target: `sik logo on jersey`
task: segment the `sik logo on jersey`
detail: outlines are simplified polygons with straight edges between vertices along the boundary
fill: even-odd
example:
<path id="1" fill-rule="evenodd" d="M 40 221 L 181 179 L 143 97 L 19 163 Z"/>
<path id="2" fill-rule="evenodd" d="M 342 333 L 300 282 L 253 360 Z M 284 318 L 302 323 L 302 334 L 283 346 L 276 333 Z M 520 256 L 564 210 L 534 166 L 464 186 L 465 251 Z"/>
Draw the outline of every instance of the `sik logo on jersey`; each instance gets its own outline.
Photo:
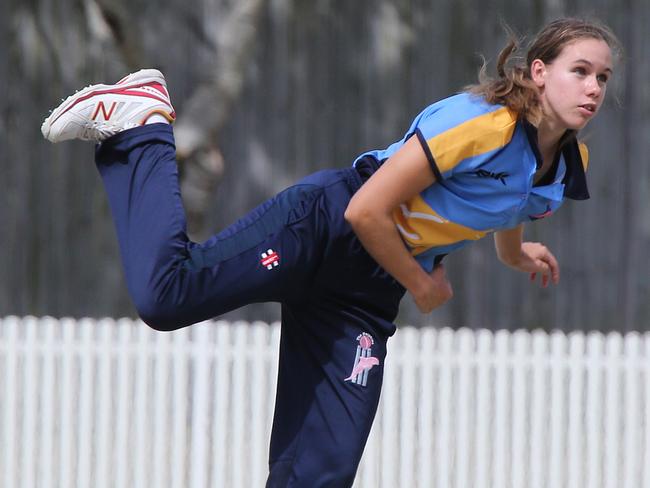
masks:
<path id="1" fill-rule="evenodd" d="M 478 170 L 473 173 L 479 177 L 489 177 L 498 180 L 499 180 L 505 187 L 506 183 L 505 179 L 509 176 L 510 176 L 508 173 L 504 172 L 494 173 L 489 171 L 483 170 Z"/>

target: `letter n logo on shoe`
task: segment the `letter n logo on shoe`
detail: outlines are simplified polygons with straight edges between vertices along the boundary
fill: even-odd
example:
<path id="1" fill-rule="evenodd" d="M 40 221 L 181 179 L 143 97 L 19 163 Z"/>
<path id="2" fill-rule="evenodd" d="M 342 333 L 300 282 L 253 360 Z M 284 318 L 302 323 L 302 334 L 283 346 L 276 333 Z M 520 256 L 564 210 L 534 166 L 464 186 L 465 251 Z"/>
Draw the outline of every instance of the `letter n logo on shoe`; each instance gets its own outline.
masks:
<path id="1" fill-rule="evenodd" d="M 112 102 L 108 111 L 107 111 L 103 101 L 99 101 L 97 104 L 93 114 L 90 120 L 96 120 L 97 116 L 98 117 L 100 110 L 102 114 L 105 121 L 109 121 L 114 112 L 117 104 L 117 102 Z"/>

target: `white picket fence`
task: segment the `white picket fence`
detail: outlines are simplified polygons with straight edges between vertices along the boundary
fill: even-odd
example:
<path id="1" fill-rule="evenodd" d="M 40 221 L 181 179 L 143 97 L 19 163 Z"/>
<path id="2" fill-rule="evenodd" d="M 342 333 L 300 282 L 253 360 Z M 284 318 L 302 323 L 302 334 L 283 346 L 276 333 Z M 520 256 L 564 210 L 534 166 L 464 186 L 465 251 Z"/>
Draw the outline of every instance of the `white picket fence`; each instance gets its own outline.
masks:
<path id="1" fill-rule="evenodd" d="M 9 317 L 0 321 L 0 486 L 10 488 L 88 487 L 263 488 L 267 472 L 267 448 L 274 397 L 279 326 L 260 323 L 206 323 L 171 333 L 157 333 L 138 322 L 127 320 L 64 320 Z M 357 476 L 355 488 L 561 488 L 637 488 L 650 486 L 650 335 L 624 335 L 500 332 L 403 327 L 390 342 L 380 409 Z"/>

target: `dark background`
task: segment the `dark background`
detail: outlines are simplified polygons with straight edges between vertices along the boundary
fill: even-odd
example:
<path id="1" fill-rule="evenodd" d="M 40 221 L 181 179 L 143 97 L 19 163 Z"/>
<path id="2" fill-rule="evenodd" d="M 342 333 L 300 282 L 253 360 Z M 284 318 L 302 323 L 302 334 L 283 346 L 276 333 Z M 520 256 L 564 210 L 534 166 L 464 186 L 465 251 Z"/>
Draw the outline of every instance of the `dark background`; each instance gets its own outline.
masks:
<path id="1" fill-rule="evenodd" d="M 650 171 L 648 167 L 650 116 L 650 3 L 646 0 L 604 1 L 568 0 L 435 0 L 182 0 L 160 1 L 92 0 L 3 0 L 0 18 L 0 272 L 0 315 L 105 316 L 134 316 L 134 310 L 127 296 L 108 207 L 93 161 L 92 144 L 75 142 L 53 146 L 42 139 L 39 127 L 48 110 L 77 88 L 98 81 L 113 82 L 139 67 L 157 67 L 165 72 L 179 118 L 176 126 L 183 190 L 193 238 L 199 241 L 297 179 L 317 169 L 348 166 L 363 150 L 386 146 L 401 137 L 421 108 L 474 82 L 483 55 L 492 62 L 506 38 L 501 23 L 505 21 L 520 34 L 534 33 L 546 22 L 563 15 L 597 16 L 611 26 L 625 45 L 624 63 L 618 63 L 602 113 L 581 135 L 590 148 L 589 182 L 592 200 L 567 203 L 555 217 L 527 226 L 526 239 L 543 241 L 556 254 L 562 266 L 561 285 L 544 290 L 529 284 L 527 276 L 507 269 L 496 260 L 491 236 L 451 256 L 445 261 L 456 294 L 453 301 L 428 316 L 420 315 L 409 298 L 404 300 L 398 322 L 407 324 L 499 329 L 645 330 L 649 328 Z M 279 315 L 278 305 L 252 306 L 229 314 L 228 318 L 275 320 Z"/>

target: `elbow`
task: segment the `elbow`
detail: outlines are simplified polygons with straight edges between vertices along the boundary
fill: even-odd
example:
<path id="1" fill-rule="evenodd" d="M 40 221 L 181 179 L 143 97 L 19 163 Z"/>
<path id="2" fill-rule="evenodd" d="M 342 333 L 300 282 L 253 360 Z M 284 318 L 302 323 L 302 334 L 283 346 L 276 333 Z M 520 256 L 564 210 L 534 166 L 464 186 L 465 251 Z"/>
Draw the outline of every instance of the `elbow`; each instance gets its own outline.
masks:
<path id="1" fill-rule="evenodd" d="M 359 221 L 361 212 L 358 210 L 358 206 L 354 204 L 354 199 L 348 205 L 344 213 L 344 217 L 345 221 L 349 223 L 353 228 L 358 221 Z"/>
<path id="2" fill-rule="evenodd" d="M 374 229 L 384 216 L 375 208 L 357 204 L 353 198 L 344 213 L 344 218 L 356 233 L 363 233 L 365 229 Z"/>
<path id="3" fill-rule="evenodd" d="M 357 205 L 349 204 L 344 213 L 344 219 L 352 228 L 356 232 L 362 227 L 364 222 L 368 217 L 367 212 L 360 210 Z"/>

